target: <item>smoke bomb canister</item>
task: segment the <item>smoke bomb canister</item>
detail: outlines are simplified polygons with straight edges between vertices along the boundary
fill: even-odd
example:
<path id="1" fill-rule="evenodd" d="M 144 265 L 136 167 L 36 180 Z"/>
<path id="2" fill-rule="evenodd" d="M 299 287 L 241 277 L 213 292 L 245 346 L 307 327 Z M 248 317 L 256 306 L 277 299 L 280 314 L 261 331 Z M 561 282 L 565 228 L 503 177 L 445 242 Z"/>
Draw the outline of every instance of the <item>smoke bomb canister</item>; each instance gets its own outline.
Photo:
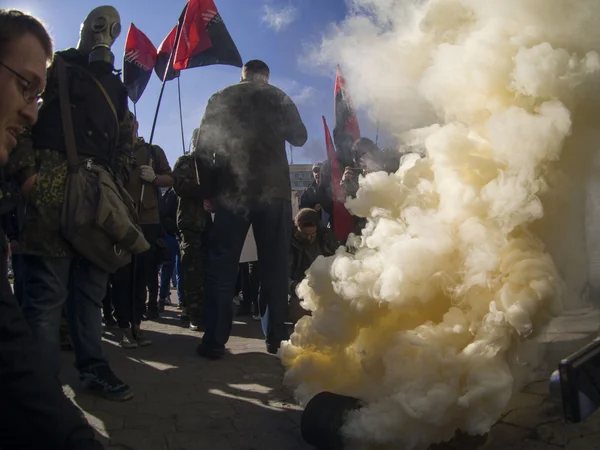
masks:
<path id="1" fill-rule="evenodd" d="M 320 450 L 344 450 L 344 442 L 339 432 L 345 421 L 349 412 L 359 409 L 362 405 L 360 400 L 350 397 L 327 392 L 321 392 L 311 399 L 307 405 L 303 413 L 301 423 L 301 430 L 303 438 L 306 442 Z"/>

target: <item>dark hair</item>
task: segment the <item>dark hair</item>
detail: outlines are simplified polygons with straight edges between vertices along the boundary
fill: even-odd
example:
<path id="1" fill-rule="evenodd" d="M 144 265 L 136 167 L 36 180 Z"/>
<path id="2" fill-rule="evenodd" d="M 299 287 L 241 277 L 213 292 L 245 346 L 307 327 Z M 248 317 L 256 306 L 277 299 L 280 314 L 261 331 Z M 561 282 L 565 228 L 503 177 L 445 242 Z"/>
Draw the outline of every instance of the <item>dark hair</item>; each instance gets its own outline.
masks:
<path id="1" fill-rule="evenodd" d="M 318 212 L 316 210 L 309 208 L 304 208 L 299 211 L 296 215 L 294 220 L 295 226 L 314 226 L 318 227 L 320 221 Z"/>
<path id="2" fill-rule="evenodd" d="M 8 52 L 9 47 L 11 43 L 29 33 L 34 35 L 39 41 L 49 61 L 53 57 L 53 45 L 52 40 L 44 26 L 37 18 L 17 10 L 0 9 L 0 58 L 4 57 Z"/>
<path id="3" fill-rule="evenodd" d="M 257 75 L 267 76 L 270 74 L 270 70 L 266 63 L 260 60 L 251 60 L 246 63 L 243 67 L 243 72 L 246 76 L 246 78 L 251 78 Z"/>

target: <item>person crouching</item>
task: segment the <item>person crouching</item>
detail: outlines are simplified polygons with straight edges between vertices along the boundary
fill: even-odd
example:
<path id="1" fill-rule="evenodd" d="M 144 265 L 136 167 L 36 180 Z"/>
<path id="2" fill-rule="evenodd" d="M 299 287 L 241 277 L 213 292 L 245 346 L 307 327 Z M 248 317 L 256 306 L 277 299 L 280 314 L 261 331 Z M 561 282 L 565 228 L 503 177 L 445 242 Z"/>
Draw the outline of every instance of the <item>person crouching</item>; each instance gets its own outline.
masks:
<path id="1" fill-rule="evenodd" d="M 289 315 L 290 320 L 295 323 L 303 316 L 311 314 L 300 306 L 300 300 L 296 292 L 297 285 L 304 279 L 306 272 L 318 256 L 332 256 L 340 245 L 340 241 L 332 229 L 322 226 L 319 214 L 315 209 L 304 208 L 299 211 L 295 217 L 291 248 L 289 290 L 290 290 Z"/>

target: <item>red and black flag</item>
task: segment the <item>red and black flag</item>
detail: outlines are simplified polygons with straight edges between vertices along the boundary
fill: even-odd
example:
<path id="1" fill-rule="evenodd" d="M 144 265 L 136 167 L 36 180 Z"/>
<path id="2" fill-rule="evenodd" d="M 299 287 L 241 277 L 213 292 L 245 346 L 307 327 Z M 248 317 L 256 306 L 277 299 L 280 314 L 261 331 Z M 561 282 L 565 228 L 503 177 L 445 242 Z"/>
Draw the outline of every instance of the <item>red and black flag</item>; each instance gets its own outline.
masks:
<path id="1" fill-rule="evenodd" d="M 349 93 L 346 91 L 345 80 L 340 67 L 338 65 L 334 91 L 335 97 L 334 110 L 335 120 L 335 125 L 333 133 L 334 142 L 344 164 L 348 165 L 352 165 L 351 149 L 354 142 L 360 138 L 360 131 L 358 122 L 351 100 Z"/>
<path id="2" fill-rule="evenodd" d="M 123 69 L 124 83 L 128 90 L 128 96 L 135 104 L 140 99 L 149 81 L 156 62 L 157 51 L 148 37 L 131 23 L 127 36 L 125 47 Z"/>
<path id="3" fill-rule="evenodd" d="M 156 57 L 155 72 L 162 81 L 164 79 L 166 68 L 174 48 L 178 29 L 178 25 L 176 25 L 162 42 L 158 49 Z M 169 81 L 179 76 L 179 71 L 174 70 L 173 65 L 173 61 L 171 58 L 171 64 L 168 71 L 166 81 Z"/>
<path id="4" fill-rule="evenodd" d="M 341 185 L 341 168 L 335 150 L 330 131 L 327 124 L 324 115 L 322 118 L 324 126 L 325 138 L 328 161 L 330 166 L 333 207 L 332 213 L 333 219 L 333 229 L 338 238 L 344 243 L 348 236 L 354 229 L 354 222 L 351 215 L 344 205 L 345 199 L 343 188 Z"/>
<path id="5" fill-rule="evenodd" d="M 240 54 L 227 29 L 215 5 L 213 0 L 189 0 L 183 21 L 173 65 L 175 70 L 182 70 L 197 67 L 219 64 L 239 67 L 243 65 Z"/>

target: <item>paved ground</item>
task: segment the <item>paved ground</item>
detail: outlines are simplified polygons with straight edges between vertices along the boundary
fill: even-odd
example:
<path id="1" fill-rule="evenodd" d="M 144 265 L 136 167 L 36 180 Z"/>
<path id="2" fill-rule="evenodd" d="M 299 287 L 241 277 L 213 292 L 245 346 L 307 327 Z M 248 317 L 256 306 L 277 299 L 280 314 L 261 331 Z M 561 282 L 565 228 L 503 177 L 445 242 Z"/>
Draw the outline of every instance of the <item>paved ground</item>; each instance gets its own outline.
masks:
<path id="1" fill-rule="evenodd" d="M 175 309 L 170 309 L 159 323 L 146 323 L 154 346 L 128 351 L 120 349 L 111 333 L 105 333 L 105 348 L 115 372 L 130 384 L 136 394 L 135 400 L 124 403 L 113 403 L 89 396 L 79 385 L 75 371 L 71 368 L 72 354 L 64 353 L 64 380 L 68 385 L 67 392 L 84 411 L 109 450 L 292 450 L 309 449 L 300 436 L 301 409 L 295 405 L 291 393 L 281 385 L 283 370 L 277 358 L 266 354 L 259 323 L 249 320 L 236 322 L 230 344 L 231 354 L 222 360 L 213 362 L 201 359 L 194 354 L 200 335 L 180 327 Z M 547 378 L 560 359 L 593 339 L 600 323 L 600 312 L 589 309 L 569 312 L 552 323 L 542 341 L 547 349 L 544 365 L 526 390 L 514 398 L 502 419 L 491 432 L 491 441 L 485 450 L 600 450 L 600 413 L 579 425 L 567 425 L 562 421 L 560 405 L 549 399 Z M 457 442 L 451 447 L 440 445 L 440 449 L 470 450 L 472 442 Z"/>

